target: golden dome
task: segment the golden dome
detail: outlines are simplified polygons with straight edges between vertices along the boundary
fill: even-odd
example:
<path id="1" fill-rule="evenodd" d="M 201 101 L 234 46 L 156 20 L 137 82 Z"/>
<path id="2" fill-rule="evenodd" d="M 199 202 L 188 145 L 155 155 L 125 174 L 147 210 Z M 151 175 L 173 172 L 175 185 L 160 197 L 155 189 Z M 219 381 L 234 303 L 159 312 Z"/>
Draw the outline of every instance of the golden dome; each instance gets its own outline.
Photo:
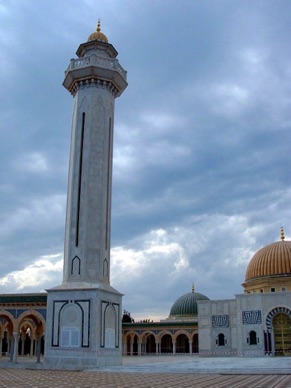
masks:
<path id="1" fill-rule="evenodd" d="M 274 276 L 278 277 L 282 276 L 291 275 L 291 241 L 284 241 L 284 234 L 281 233 L 282 241 L 276 242 L 268 245 L 259 250 L 253 257 L 249 263 L 246 271 L 245 282 L 262 277 L 270 277 Z"/>
<path id="2" fill-rule="evenodd" d="M 100 21 L 100 19 L 98 22 L 96 31 L 94 32 L 89 36 L 87 42 L 97 40 L 108 43 L 108 40 L 106 36 L 101 32 Z"/>

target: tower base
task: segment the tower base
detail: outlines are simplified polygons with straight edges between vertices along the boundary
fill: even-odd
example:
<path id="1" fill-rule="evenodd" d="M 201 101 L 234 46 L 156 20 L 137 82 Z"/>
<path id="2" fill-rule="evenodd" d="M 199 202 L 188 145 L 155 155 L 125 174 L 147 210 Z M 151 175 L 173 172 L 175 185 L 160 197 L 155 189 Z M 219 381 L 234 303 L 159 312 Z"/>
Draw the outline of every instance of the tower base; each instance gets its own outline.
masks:
<path id="1" fill-rule="evenodd" d="M 101 285 L 82 283 L 80 284 L 67 284 L 48 290 L 45 350 L 45 355 L 44 360 L 45 366 L 51 369 L 65 369 L 76 370 L 108 366 L 121 365 L 122 353 L 121 328 L 122 295 L 109 285 Z"/>

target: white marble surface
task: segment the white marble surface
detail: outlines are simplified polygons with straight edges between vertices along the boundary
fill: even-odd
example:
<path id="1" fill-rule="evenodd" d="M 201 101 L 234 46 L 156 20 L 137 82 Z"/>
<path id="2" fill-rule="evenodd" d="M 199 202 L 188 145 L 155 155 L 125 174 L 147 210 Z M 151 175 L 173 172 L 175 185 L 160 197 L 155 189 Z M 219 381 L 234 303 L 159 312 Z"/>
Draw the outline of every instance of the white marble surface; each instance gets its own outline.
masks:
<path id="1" fill-rule="evenodd" d="M 237 374 L 291 374 L 291 357 L 210 357 L 206 357 L 177 355 L 175 356 L 170 355 L 168 356 L 159 356 L 123 357 L 121 366 L 99 368 L 98 370 L 114 372 L 135 373 L 214 373 Z"/>

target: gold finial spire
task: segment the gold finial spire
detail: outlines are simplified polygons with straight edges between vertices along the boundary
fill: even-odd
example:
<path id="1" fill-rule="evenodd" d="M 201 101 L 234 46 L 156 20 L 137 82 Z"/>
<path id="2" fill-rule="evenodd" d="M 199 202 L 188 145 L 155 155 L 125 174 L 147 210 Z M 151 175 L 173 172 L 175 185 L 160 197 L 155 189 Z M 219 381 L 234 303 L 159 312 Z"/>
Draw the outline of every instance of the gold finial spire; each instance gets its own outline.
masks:
<path id="1" fill-rule="evenodd" d="M 97 40 L 103 42 L 108 43 L 108 39 L 107 38 L 101 31 L 101 23 L 99 18 L 97 26 L 96 31 L 91 34 L 88 38 L 88 42 L 91 41 Z"/>
<path id="2" fill-rule="evenodd" d="M 285 228 L 281 227 L 281 239 L 283 242 L 285 238 L 284 229 Z"/>
<path id="3" fill-rule="evenodd" d="M 196 292 L 195 291 L 194 283 L 192 283 L 192 293 Z"/>
<path id="4" fill-rule="evenodd" d="M 101 26 L 100 19 L 98 19 L 98 22 L 96 31 L 99 32 L 101 31 Z"/>

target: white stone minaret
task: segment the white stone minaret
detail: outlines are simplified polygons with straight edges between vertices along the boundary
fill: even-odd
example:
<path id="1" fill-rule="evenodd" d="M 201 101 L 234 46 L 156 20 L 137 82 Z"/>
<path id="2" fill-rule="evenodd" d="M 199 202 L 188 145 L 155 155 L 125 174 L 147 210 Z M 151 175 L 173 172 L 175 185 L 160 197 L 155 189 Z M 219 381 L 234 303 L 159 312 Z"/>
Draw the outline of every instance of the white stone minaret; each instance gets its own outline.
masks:
<path id="1" fill-rule="evenodd" d="M 65 238 L 64 272 L 63 283 L 81 282 L 109 284 L 110 272 L 110 243 L 112 163 L 114 109 L 115 98 L 121 95 L 127 85 L 126 80 L 126 74 L 116 58 L 117 53 L 113 46 L 109 44 L 105 35 L 100 32 L 100 24 L 98 24 L 97 31 L 89 36 L 87 43 L 81 44 L 77 51 L 78 59 L 72 59 L 68 69 L 65 74 L 64 86 L 74 97 L 74 105 L 68 190 L 66 230 Z"/>
<path id="2" fill-rule="evenodd" d="M 101 31 L 99 21 L 97 31 L 90 35 L 87 42 L 80 45 L 77 51 L 78 59 L 72 59 L 66 72 L 63 86 L 72 94 L 74 99 L 69 170 L 63 280 L 63 284 L 48 291 L 48 308 L 45 359 L 48 366 L 59 368 L 80 368 L 105 365 L 121 364 L 121 294 L 110 285 L 110 249 L 113 131 L 115 98 L 120 96 L 127 86 L 126 73 L 117 60 L 117 52 Z"/>

